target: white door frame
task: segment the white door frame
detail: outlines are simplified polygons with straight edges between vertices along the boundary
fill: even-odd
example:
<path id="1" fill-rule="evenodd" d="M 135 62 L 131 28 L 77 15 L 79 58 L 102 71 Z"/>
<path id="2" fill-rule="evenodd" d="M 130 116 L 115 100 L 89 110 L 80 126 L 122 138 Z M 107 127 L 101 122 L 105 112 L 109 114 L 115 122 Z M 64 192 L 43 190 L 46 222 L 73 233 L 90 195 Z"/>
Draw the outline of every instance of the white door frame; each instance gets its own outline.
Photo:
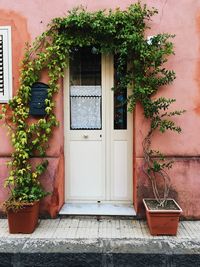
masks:
<path id="1" fill-rule="evenodd" d="M 107 203 L 133 203 L 133 169 L 132 164 L 133 160 L 133 150 L 132 146 L 133 142 L 133 115 L 130 113 L 128 113 L 127 118 L 127 130 L 114 130 L 113 127 L 114 110 L 113 107 L 114 102 L 112 89 L 114 82 L 114 76 L 113 57 L 108 55 L 102 55 L 102 119 L 103 139 L 105 151 L 105 198 L 100 202 Z M 68 162 L 70 160 L 69 153 L 69 144 L 68 135 L 70 127 L 70 118 L 69 95 L 69 67 L 65 70 L 64 81 L 64 143 L 65 165 L 65 202 L 88 202 L 86 203 L 95 202 L 88 199 L 87 201 L 81 200 L 68 200 L 68 190 L 70 181 L 69 177 L 69 173 Z M 128 165 L 127 170 L 128 174 L 128 178 L 126 186 L 123 190 L 127 190 L 128 198 L 124 197 L 116 198 L 115 193 L 113 188 L 112 188 L 115 183 L 115 174 L 114 167 L 118 161 L 117 157 L 113 156 L 117 147 L 122 145 L 121 144 L 126 141 L 123 140 L 128 140 L 127 146 L 128 152 L 130 159 L 127 159 Z"/>

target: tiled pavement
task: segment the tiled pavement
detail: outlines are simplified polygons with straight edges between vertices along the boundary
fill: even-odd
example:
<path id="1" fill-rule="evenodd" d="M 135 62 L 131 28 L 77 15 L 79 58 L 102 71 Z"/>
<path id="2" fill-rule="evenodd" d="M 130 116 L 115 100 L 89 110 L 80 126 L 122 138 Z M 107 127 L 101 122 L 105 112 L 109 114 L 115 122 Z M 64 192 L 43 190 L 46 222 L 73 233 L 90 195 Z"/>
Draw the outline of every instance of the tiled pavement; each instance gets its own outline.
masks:
<path id="1" fill-rule="evenodd" d="M 9 234 L 8 230 L 8 226 L 7 219 L 0 219 L 0 238 L 26 238 L 33 239 L 37 238 L 54 239 L 94 239 L 92 238 L 104 239 L 108 238 L 110 239 L 114 238 L 123 239 L 131 238 L 132 239 L 136 238 L 143 239 L 166 239 L 170 237 L 165 236 L 160 236 L 154 237 L 150 235 L 146 222 L 141 220 L 123 219 L 102 219 L 98 220 L 94 218 L 60 218 L 58 219 L 48 219 L 40 220 L 39 224 L 34 233 L 30 234 Z M 188 239 L 200 239 L 200 221 L 179 221 L 178 235 L 174 237 L 169 238 L 177 240 Z"/>
<path id="2" fill-rule="evenodd" d="M 104 218 L 99 220 L 92 218 L 76 218 L 64 218 L 40 220 L 39 224 L 34 233 L 30 234 L 9 234 L 8 227 L 6 219 L 0 219 L 0 267 L 63 267 L 67 266 L 74 267 L 145 267 L 200 267 L 200 221 L 180 221 L 177 236 L 151 236 L 148 229 L 145 221 L 133 219 L 114 219 Z"/>

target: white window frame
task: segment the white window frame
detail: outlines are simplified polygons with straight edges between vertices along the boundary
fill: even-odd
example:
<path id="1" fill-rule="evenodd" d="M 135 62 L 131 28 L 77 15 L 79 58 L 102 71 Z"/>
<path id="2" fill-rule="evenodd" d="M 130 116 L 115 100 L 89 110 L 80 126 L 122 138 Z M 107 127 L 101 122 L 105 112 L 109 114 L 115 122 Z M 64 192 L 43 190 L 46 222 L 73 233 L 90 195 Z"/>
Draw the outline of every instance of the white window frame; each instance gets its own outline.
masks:
<path id="1" fill-rule="evenodd" d="M 3 37 L 3 66 L 4 84 L 4 95 L 1 95 L 0 93 L 0 103 L 8 103 L 8 102 L 12 97 L 12 60 L 11 41 L 11 26 L 0 26 L 0 35 L 4 36 Z"/>

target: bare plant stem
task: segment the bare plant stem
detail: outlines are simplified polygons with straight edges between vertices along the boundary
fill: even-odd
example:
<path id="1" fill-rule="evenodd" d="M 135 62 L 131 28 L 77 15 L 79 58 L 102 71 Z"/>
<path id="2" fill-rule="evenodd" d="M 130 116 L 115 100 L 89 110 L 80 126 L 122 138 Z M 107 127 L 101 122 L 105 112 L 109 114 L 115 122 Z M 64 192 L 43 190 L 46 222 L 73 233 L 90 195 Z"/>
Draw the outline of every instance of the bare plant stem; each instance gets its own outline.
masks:
<path id="1" fill-rule="evenodd" d="M 165 170 L 161 168 L 160 170 L 155 171 L 153 166 L 154 162 L 154 158 L 156 157 L 151 149 L 151 139 L 153 134 L 153 130 L 151 129 L 145 138 L 142 143 L 144 155 L 144 159 L 143 170 L 144 172 L 150 180 L 152 185 L 153 193 L 155 198 L 158 203 L 158 206 L 162 206 L 161 207 L 165 206 L 166 201 L 168 197 L 170 186 L 170 178 L 166 171 Z M 163 191 L 161 193 L 158 187 L 158 181 L 161 177 L 164 183 Z"/>

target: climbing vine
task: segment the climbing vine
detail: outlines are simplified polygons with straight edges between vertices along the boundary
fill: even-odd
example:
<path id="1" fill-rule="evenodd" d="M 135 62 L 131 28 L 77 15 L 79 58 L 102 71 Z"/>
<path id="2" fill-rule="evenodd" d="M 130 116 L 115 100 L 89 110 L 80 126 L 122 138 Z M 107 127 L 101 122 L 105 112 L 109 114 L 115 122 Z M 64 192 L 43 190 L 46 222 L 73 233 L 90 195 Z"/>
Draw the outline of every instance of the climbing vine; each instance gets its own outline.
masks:
<path id="1" fill-rule="evenodd" d="M 89 12 L 83 8 L 74 9 L 68 13 L 66 17 L 52 19 L 47 30 L 33 42 L 32 46 L 27 45 L 22 65 L 20 80 L 20 86 L 16 96 L 10 101 L 8 106 L 3 106 L 1 118 L 4 118 L 11 132 L 11 138 L 14 149 L 12 160 L 8 163 L 10 172 L 5 184 L 10 190 L 11 194 L 9 199 L 6 203 L 7 207 L 20 202 L 31 202 L 40 199 L 46 195 L 38 179 L 46 169 L 48 164 L 47 160 L 42 160 L 34 168 L 31 163 L 31 157 L 36 156 L 44 157 L 54 128 L 59 125 L 55 113 L 55 102 L 53 97 L 59 90 L 59 79 L 64 76 L 64 71 L 68 66 L 69 59 L 79 48 L 93 46 L 98 53 L 117 55 L 117 72 L 124 74 L 119 76 L 118 88 L 129 88 L 130 93 L 127 99 L 129 106 L 129 111 L 133 111 L 138 101 L 143 107 L 145 117 L 151 121 L 150 130 L 143 143 L 145 159 L 144 171 L 151 178 L 155 193 L 157 189 L 154 184 L 157 174 L 163 175 L 165 168 L 171 167 L 171 163 L 166 163 L 164 157 L 160 152 L 151 150 L 150 146 L 152 133 L 156 130 L 163 132 L 169 129 L 180 133 L 180 128 L 176 126 L 171 117 L 175 115 L 180 115 L 182 111 L 167 112 L 169 105 L 176 100 L 154 97 L 160 87 L 171 83 L 175 78 L 175 71 L 166 69 L 164 65 L 169 55 L 173 54 L 173 45 L 170 39 L 174 37 L 169 34 L 159 34 L 147 40 L 145 36 L 145 31 L 148 27 L 148 22 L 157 11 L 155 8 L 150 9 L 139 2 L 132 5 L 124 12 L 119 9 L 106 11 Z M 31 94 L 31 85 L 40 80 L 43 70 L 47 70 L 49 79 L 48 86 L 48 96 L 45 101 L 46 107 L 46 117 L 30 120 L 29 105 Z M 125 63 L 129 66 L 125 75 L 123 72 Z M 160 196 L 156 195 L 159 201 Z"/>

